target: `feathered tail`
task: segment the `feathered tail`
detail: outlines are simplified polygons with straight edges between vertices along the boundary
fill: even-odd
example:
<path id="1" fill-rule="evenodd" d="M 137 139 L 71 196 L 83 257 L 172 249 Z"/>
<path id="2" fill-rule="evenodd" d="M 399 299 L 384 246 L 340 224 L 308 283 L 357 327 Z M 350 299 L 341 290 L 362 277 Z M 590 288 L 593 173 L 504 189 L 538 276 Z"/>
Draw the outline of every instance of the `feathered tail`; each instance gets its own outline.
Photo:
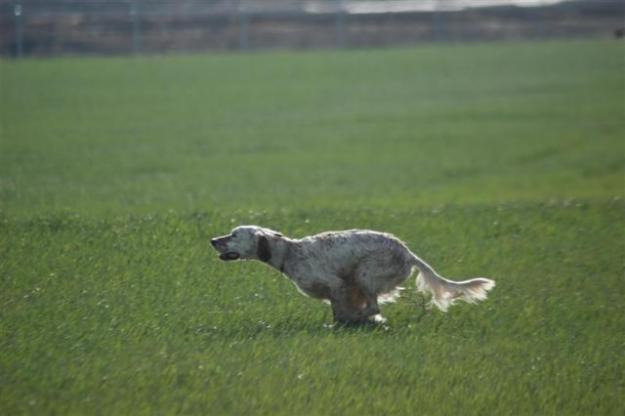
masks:
<path id="1" fill-rule="evenodd" d="M 417 277 L 416 281 L 418 291 L 425 293 L 430 293 L 432 296 L 432 303 L 444 312 L 459 299 L 472 303 L 486 299 L 488 291 L 495 287 L 495 283 L 493 280 L 481 277 L 458 282 L 449 280 L 437 274 L 428 264 L 412 253 L 414 258 L 414 263 L 420 272 Z"/>

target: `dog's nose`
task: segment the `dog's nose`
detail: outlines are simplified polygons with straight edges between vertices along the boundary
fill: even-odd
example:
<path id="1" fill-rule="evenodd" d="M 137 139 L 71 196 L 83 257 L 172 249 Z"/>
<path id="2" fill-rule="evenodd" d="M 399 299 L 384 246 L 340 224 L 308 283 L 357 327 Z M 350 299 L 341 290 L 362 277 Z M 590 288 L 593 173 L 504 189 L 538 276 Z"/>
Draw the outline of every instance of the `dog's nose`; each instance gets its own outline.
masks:
<path id="1" fill-rule="evenodd" d="M 211 239 L 210 241 L 213 246 L 216 247 L 217 243 L 217 239 Z"/>

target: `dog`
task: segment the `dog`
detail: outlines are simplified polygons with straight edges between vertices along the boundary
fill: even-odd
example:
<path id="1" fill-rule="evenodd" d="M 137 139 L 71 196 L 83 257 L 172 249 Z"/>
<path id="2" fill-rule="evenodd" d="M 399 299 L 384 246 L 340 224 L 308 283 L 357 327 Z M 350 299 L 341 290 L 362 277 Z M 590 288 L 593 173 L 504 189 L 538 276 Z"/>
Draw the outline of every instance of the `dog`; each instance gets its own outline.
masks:
<path id="1" fill-rule="evenodd" d="M 258 260 L 276 269 L 288 277 L 302 294 L 331 303 L 334 321 L 343 324 L 358 324 L 375 321 L 382 322 L 386 321 L 380 314 L 379 304 L 396 301 L 402 288 L 398 286 L 409 277 L 416 267 L 419 271 L 416 281 L 418 291 L 431 295 L 431 303 L 444 312 L 458 300 L 474 303 L 487 298 L 487 292 L 495 286 L 494 280 L 481 277 L 463 281 L 453 281 L 440 276 L 434 269 L 412 252 L 401 240 L 390 234 L 367 230 L 331 231 L 299 239 L 291 239 L 273 230 L 253 225 L 243 225 L 233 229 L 230 234 L 211 239 L 211 243 L 223 261 L 246 260 Z"/>

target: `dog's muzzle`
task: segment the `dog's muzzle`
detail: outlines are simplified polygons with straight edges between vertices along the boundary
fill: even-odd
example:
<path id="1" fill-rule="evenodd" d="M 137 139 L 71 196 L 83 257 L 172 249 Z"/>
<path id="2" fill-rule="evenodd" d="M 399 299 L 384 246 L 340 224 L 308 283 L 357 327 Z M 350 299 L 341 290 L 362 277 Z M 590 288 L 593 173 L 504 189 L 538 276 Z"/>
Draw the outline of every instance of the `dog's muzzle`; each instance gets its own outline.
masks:
<path id="1" fill-rule="evenodd" d="M 240 257 L 239 253 L 233 252 L 228 252 L 224 253 L 221 253 L 219 256 L 220 259 L 226 261 L 236 260 L 240 258 Z"/>
<path id="2" fill-rule="evenodd" d="M 216 238 L 211 240 L 211 244 L 219 253 L 219 258 L 224 261 L 236 260 L 240 258 L 240 254 L 236 252 L 231 251 L 227 251 L 227 249 L 223 243 L 223 239 Z"/>

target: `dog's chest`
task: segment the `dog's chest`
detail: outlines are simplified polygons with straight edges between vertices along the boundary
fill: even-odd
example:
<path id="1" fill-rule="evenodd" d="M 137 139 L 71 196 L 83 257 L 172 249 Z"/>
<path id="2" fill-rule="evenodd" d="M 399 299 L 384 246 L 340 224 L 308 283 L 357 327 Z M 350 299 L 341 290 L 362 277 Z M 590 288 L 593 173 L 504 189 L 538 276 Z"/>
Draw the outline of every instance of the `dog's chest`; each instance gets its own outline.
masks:
<path id="1" fill-rule="evenodd" d="M 330 299 L 331 288 L 336 285 L 334 274 L 322 267 L 306 260 L 292 265 L 287 265 L 284 272 L 295 285 L 300 292 L 308 296 L 318 299 Z"/>
<path id="2" fill-rule="evenodd" d="M 320 281 L 306 281 L 300 282 L 293 280 L 294 283 L 298 290 L 302 293 L 313 298 L 320 299 L 330 299 L 331 292 L 330 287 L 326 282 Z"/>

